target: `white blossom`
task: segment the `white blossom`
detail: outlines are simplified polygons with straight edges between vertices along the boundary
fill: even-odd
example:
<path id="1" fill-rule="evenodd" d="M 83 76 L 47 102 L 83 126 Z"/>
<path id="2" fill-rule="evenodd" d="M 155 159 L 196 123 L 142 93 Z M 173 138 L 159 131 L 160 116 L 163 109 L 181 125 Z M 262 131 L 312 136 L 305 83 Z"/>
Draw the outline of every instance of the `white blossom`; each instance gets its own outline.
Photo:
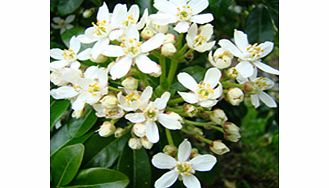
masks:
<path id="1" fill-rule="evenodd" d="M 190 46 L 188 47 L 202 53 L 206 51 L 208 51 L 215 45 L 215 41 L 208 42 L 211 38 L 213 34 L 213 27 L 211 24 L 207 24 L 198 28 L 196 24 L 192 24 L 186 36 L 187 45 Z"/>
<path id="2" fill-rule="evenodd" d="M 73 28 L 73 25 L 71 24 L 74 20 L 75 19 L 75 15 L 70 15 L 68 16 L 64 19 L 63 19 L 59 17 L 54 17 L 53 20 L 54 23 L 51 23 L 51 26 L 55 29 L 60 29 L 60 32 L 61 34 L 65 32 L 65 31 L 70 29 Z"/>
<path id="3" fill-rule="evenodd" d="M 186 88 L 190 90 L 190 92 L 178 92 L 178 93 L 184 100 L 185 101 L 191 104 L 198 104 L 203 107 L 210 107 L 214 106 L 218 102 L 218 98 L 222 95 L 222 86 L 219 81 L 221 76 L 221 72 L 216 68 L 209 68 L 206 73 L 203 81 L 202 81 L 198 84 L 192 76 L 187 73 L 179 73 L 177 77 L 178 77 L 178 81 Z"/>
<path id="4" fill-rule="evenodd" d="M 190 142 L 185 139 L 179 146 L 178 150 L 177 159 L 164 153 L 159 153 L 153 156 L 152 160 L 152 164 L 157 168 L 162 169 L 169 169 L 170 171 L 161 176 L 155 183 L 155 188 L 164 188 L 169 187 L 174 184 L 179 177 L 183 180 L 184 185 L 189 188 L 201 188 L 201 184 L 194 174 L 196 170 L 197 171 L 202 171 L 202 172 L 211 170 L 217 161 L 216 157 L 208 154 L 195 156 L 193 159 L 190 159 L 192 148 Z"/>
<path id="5" fill-rule="evenodd" d="M 225 50 L 223 48 L 219 48 L 215 50 L 214 55 L 212 51 L 209 52 L 208 57 L 209 62 L 215 67 L 220 68 L 218 69 L 223 69 L 228 68 L 231 64 L 234 56 L 229 51 Z"/>

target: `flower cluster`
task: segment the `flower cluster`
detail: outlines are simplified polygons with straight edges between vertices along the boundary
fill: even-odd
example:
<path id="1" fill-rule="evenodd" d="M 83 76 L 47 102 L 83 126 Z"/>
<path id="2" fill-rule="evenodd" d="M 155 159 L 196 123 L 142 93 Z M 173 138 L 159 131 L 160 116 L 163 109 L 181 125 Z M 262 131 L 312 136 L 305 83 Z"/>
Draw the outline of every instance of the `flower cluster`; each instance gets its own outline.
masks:
<path id="1" fill-rule="evenodd" d="M 163 153 L 159 153 L 153 156 L 152 163 L 157 168 L 170 170 L 155 183 L 155 187 L 169 187 L 178 179 L 182 180 L 186 187 L 201 187 L 200 183 L 194 175 L 195 171 L 210 171 L 216 162 L 216 157 L 209 154 L 201 155 L 186 139 L 181 143 L 177 149 L 171 135 L 173 130 L 179 131 L 184 135 L 197 142 L 205 143 L 208 147 L 208 151 L 220 155 L 230 151 L 223 141 L 237 142 L 240 138 L 239 127 L 229 121 L 223 109 L 218 108 L 217 104 L 225 101 L 234 106 L 238 106 L 244 101 L 249 102 L 257 108 L 262 101 L 267 107 L 276 107 L 276 101 L 264 91 L 272 88 L 275 83 L 268 78 L 258 75 L 258 69 L 267 73 L 278 75 L 278 71 L 262 62 L 262 58 L 268 55 L 273 49 L 273 42 L 249 44 L 247 35 L 241 31 L 234 30 L 234 43 L 227 39 L 222 39 L 217 42 L 220 47 L 215 47 L 216 42 L 213 38 L 214 28 L 210 23 L 214 16 L 210 13 L 202 13 L 208 6 L 208 0 L 154 0 L 154 6 L 159 12 L 150 15 L 147 8 L 142 13 L 137 5 L 133 5 L 129 8 L 123 4 L 117 4 L 111 13 L 105 3 L 98 9 L 96 21 L 80 35 L 71 37 L 68 49 L 51 49 L 50 54 L 52 61 L 50 65 L 51 75 L 51 81 L 56 87 L 52 88 L 50 94 L 55 99 L 66 99 L 71 101 L 72 117 L 79 118 L 83 116 L 87 106 L 93 107 L 97 117 L 105 119 L 97 133 L 104 138 L 113 135 L 118 138 L 127 133 L 132 133 L 128 144 L 131 149 L 150 148 L 162 139 L 167 139 L 168 145 L 163 148 Z M 185 70 L 179 71 L 179 66 L 193 61 L 194 55 L 207 52 L 208 61 L 203 64 L 207 69 L 201 79 Z M 53 27 L 63 30 L 73 27 L 69 24 L 75 17 L 69 17 L 65 20 L 54 19 Z M 218 131 L 222 138 L 213 140 L 205 137 L 204 132 L 205 128 Z M 120 120 L 127 122 L 125 127 L 115 125 Z M 174 88 L 174 82 L 182 86 L 180 89 Z"/>

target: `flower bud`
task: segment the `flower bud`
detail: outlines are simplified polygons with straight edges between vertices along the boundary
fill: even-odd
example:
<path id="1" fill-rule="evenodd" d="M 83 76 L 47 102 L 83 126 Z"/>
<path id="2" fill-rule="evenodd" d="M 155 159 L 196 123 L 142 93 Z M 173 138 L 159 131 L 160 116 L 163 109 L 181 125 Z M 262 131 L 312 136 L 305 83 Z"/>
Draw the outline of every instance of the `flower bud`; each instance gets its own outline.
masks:
<path id="1" fill-rule="evenodd" d="M 236 79 L 238 75 L 238 72 L 235 67 L 232 67 L 230 68 L 225 72 L 227 76 L 228 77 L 232 79 Z"/>
<path id="2" fill-rule="evenodd" d="M 163 151 L 164 153 L 173 157 L 176 157 L 177 151 L 177 147 L 172 145 L 166 145 L 163 149 Z"/>
<path id="3" fill-rule="evenodd" d="M 222 48 L 218 48 L 213 55 L 211 50 L 210 54 L 209 52 L 208 58 L 209 62 L 214 66 L 220 69 L 224 69 L 229 67 L 231 64 L 234 56 L 229 52 L 225 50 Z"/>
<path id="4" fill-rule="evenodd" d="M 161 49 L 161 53 L 162 55 L 167 57 L 171 56 L 177 52 L 177 50 L 175 46 L 171 43 L 164 43 L 166 44 L 162 45 Z"/>
<path id="5" fill-rule="evenodd" d="M 124 129 L 119 127 L 119 129 L 118 127 L 114 133 L 115 138 L 119 138 L 123 136 L 124 130 Z"/>
<path id="6" fill-rule="evenodd" d="M 130 138 L 128 142 L 128 146 L 132 149 L 135 150 L 140 149 L 142 148 L 142 144 L 139 138 Z"/>
<path id="7" fill-rule="evenodd" d="M 198 110 L 194 105 L 189 104 L 185 103 L 187 104 L 184 104 L 183 108 L 185 113 L 190 117 L 194 117 L 196 114 L 197 116 Z"/>
<path id="8" fill-rule="evenodd" d="M 90 60 L 93 62 L 98 63 L 102 63 L 106 61 L 107 61 L 108 57 L 105 56 L 101 54 L 100 55 L 99 54 L 95 60 L 92 56 L 90 56 Z"/>
<path id="9" fill-rule="evenodd" d="M 84 110 L 84 109 L 80 110 L 74 110 L 72 114 L 72 117 L 78 119 L 83 116 Z"/>
<path id="10" fill-rule="evenodd" d="M 176 41 L 176 36 L 173 34 L 169 33 L 165 35 L 165 39 L 164 43 L 170 43 L 174 44 Z"/>
<path id="11" fill-rule="evenodd" d="M 155 35 L 155 32 L 149 28 L 147 27 L 145 27 L 141 33 L 141 36 L 144 40 L 148 40 L 149 39 Z"/>
<path id="12" fill-rule="evenodd" d="M 145 125 L 140 123 L 135 123 L 132 129 L 132 130 L 135 135 L 139 137 L 144 137 L 146 134 L 146 127 Z"/>
<path id="13" fill-rule="evenodd" d="M 210 150 L 215 153 L 219 155 L 222 155 L 230 151 L 228 147 L 220 140 L 215 140 L 217 141 L 213 141 L 212 146 L 210 146 Z"/>
<path id="14" fill-rule="evenodd" d="M 155 77 L 159 77 L 162 73 L 160 65 L 159 66 L 159 70 L 158 68 L 157 72 L 154 72 L 150 74 L 151 76 Z"/>
<path id="15" fill-rule="evenodd" d="M 82 14 L 84 18 L 88 18 L 91 17 L 94 12 L 94 8 L 89 9 L 85 10 Z"/>
<path id="16" fill-rule="evenodd" d="M 227 93 L 226 95 L 226 99 L 234 106 L 238 106 L 244 99 L 244 94 L 242 90 L 238 88 L 230 88 Z"/>
<path id="17" fill-rule="evenodd" d="M 146 149 L 151 149 L 153 145 L 153 143 L 151 143 L 146 137 L 142 137 L 144 138 L 141 138 L 141 142 L 142 146 Z"/>
<path id="18" fill-rule="evenodd" d="M 114 134 L 115 130 L 116 132 L 116 128 L 111 122 L 107 121 L 104 121 L 100 128 L 100 129 L 97 130 L 99 135 L 102 137 L 107 137 L 113 134 Z"/>
<path id="19" fill-rule="evenodd" d="M 106 108 L 112 109 L 110 108 L 116 108 L 118 104 L 118 100 L 116 96 L 112 94 L 110 94 L 105 96 L 100 100 L 100 101 L 102 105 Z"/>
<path id="20" fill-rule="evenodd" d="M 215 122 L 217 124 L 221 125 L 225 122 L 227 121 L 227 117 L 224 111 L 220 109 L 216 109 L 214 110 L 210 113 L 210 117 L 211 121 Z"/>
<path id="21" fill-rule="evenodd" d="M 129 78 L 124 79 L 121 84 L 122 84 L 125 89 L 130 90 L 136 90 L 138 87 L 138 80 L 132 77 L 127 77 Z"/>
<path id="22" fill-rule="evenodd" d="M 224 137 L 225 139 L 230 141 L 233 142 L 238 142 L 241 137 L 240 132 L 239 133 L 240 128 L 233 123 L 229 122 L 226 122 L 223 127 L 224 133 Z"/>

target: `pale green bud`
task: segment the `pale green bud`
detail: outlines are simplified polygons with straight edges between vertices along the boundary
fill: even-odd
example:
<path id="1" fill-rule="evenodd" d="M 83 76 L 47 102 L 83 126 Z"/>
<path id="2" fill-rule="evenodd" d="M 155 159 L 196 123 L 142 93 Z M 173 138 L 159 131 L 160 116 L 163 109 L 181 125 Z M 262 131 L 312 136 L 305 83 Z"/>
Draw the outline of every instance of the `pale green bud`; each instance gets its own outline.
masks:
<path id="1" fill-rule="evenodd" d="M 244 99 L 244 94 L 242 90 L 238 88 L 230 88 L 227 92 L 226 94 L 226 98 L 228 102 L 234 106 L 238 106 Z"/>
<path id="2" fill-rule="evenodd" d="M 210 150 L 215 153 L 219 155 L 222 155 L 230 151 L 228 147 L 220 140 L 215 140 L 217 141 L 213 141 L 212 145 L 210 146 Z"/>
<path id="3" fill-rule="evenodd" d="M 112 135 L 116 131 L 116 127 L 110 122 L 109 121 L 105 121 L 101 126 L 99 130 L 98 128 L 98 134 L 102 137 L 107 137 Z"/>
<path id="4" fill-rule="evenodd" d="M 128 145 L 131 149 L 136 150 L 140 149 L 142 148 L 142 144 L 140 139 L 138 138 L 130 138 L 128 142 Z"/>
<path id="5" fill-rule="evenodd" d="M 138 87 L 138 80 L 132 77 L 127 77 L 129 78 L 124 79 L 121 84 L 122 84 L 125 89 L 132 90 L 136 90 Z"/>
<path id="6" fill-rule="evenodd" d="M 224 111 L 220 109 L 216 109 L 214 110 L 210 113 L 210 117 L 211 121 L 215 122 L 217 124 L 221 125 L 225 122 L 226 122 L 228 118 L 227 117 Z"/>

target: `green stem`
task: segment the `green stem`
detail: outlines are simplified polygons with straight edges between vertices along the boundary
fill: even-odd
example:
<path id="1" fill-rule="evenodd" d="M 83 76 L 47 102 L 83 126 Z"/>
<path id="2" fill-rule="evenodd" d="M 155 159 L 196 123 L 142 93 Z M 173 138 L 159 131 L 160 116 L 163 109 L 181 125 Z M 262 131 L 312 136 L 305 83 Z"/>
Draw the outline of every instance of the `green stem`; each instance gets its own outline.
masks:
<path id="1" fill-rule="evenodd" d="M 243 85 L 239 84 L 226 81 L 222 82 L 221 82 L 224 88 L 228 88 L 235 87 L 242 89 L 243 89 Z"/>
<path id="2" fill-rule="evenodd" d="M 121 90 L 117 88 L 110 86 L 108 86 L 108 89 L 111 90 L 119 92 L 121 92 Z"/>
<path id="3" fill-rule="evenodd" d="M 184 55 L 184 57 L 192 53 L 193 53 L 194 50 L 193 49 L 189 49 Z"/>
<path id="4" fill-rule="evenodd" d="M 168 83 L 169 89 L 171 85 L 175 76 L 176 71 L 178 66 L 178 62 L 176 60 L 172 60 L 171 62 L 170 69 L 168 75 Z"/>
<path id="5" fill-rule="evenodd" d="M 164 56 L 160 56 L 159 60 L 160 62 L 161 70 L 162 72 L 160 78 L 160 84 L 163 84 L 165 80 L 166 76 L 166 60 Z"/>
<path id="6" fill-rule="evenodd" d="M 168 144 L 174 146 L 176 145 L 174 144 L 172 136 L 170 130 L 166 128 L 165 130 L 167 139 L 168 140 Z"/>
<path id="7" fill-rule="evenodd" d="M 190 131 L 185 129 L 181 129 L 182 131 L 183 132 L 190 135 L 195 137 L 197 139 L 210 145 L 214 142 L 213 141 L 204 137 L 200 135 L 194 135 L 194 133 Z"/>
<path id="8" fill-rule="evenodd" d="M 180 98 L 177 98 L 169 100 L 168 105 L 173 105 L 184 102 L 184 99 L 182 97 L 178 97 Z"/>
<path id="9" fill-rule="evenodd" d="M 184 38 L 184 34 L 182 33 L 180 33 L 177 39 L 176 47 L 177 49 L 181 49 L 183 38 Z"/>
<path id="10" fill-rule="evenodd" d="M 223 129 L 217 126 L 216 125 L 215 123 L 211 122 L 196 122 L 184 119 L 184 123 L 196 126 L 206 127 L 210 127 L 211 128 L 219 131 L 224 133 Z"/>

